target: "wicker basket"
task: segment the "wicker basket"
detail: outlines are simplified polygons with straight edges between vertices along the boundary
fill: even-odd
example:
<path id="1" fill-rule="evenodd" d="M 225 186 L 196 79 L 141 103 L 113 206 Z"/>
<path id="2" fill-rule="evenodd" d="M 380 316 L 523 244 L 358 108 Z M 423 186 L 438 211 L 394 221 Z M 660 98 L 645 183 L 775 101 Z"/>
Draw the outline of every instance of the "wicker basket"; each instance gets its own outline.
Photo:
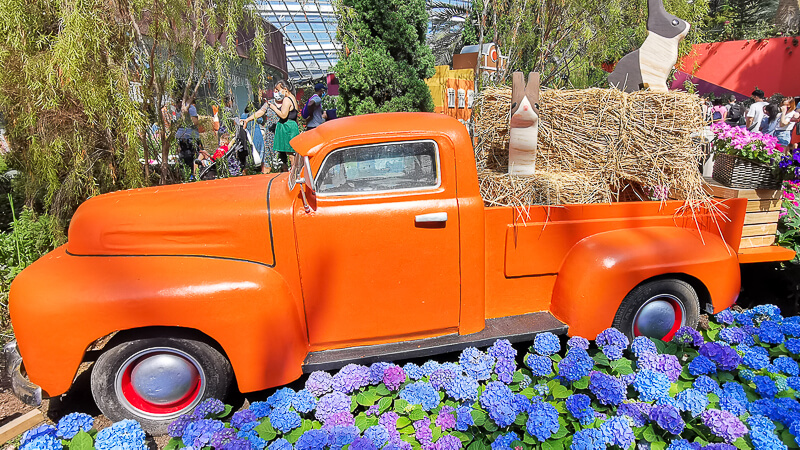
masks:
<path id="1" fill-rule="evenodd" d="M 763 189 L 776 190 L 781 188 L 781 180 L 774 176 L 772 169 L 767 165 L 750 161 L 731 155 L 723 153 L 716 153 L 713 170 L 713 179 L 721 183 L 726 186 L 741 189 Z"/>

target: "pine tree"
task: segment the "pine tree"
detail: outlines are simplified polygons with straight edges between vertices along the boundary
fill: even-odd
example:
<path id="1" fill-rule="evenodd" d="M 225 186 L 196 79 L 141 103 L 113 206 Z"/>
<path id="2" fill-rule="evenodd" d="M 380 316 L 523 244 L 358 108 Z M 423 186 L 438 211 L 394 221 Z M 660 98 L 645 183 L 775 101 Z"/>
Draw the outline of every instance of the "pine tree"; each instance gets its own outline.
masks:
<path id="1" fill-rule="evenodd" d="M 428 19 L 424 0 L 340 0 L 336 6 L 339 23 L 338 37 L 344 46 L 334 70 L 340 82 L 339 90 L 340 94 L 338 108 L 343 116 L 380 112 L 413 111 L 433 111 L 433 100 L 424 79 L 434 75 L 432 52 L 426 43 Z"/>

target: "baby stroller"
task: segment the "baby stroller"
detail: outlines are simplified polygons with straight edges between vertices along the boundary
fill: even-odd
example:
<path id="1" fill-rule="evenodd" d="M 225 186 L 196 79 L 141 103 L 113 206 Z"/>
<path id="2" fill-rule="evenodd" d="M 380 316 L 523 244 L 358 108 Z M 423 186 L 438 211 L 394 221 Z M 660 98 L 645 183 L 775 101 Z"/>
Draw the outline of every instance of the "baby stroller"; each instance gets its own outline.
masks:
<path id="1" fill-rule="evenodd" d="M 229 145 L 228 151 L 221 157 L 211 162 L 209 165 L 202 168 L 199 174 L 199 179 L 206 180 L 230 176 L 241 176 L 246 165 L 248 155 L 254 154 L 254 147 L 249 133 L 237 121 L 233 131 L 233 137 Z"/>

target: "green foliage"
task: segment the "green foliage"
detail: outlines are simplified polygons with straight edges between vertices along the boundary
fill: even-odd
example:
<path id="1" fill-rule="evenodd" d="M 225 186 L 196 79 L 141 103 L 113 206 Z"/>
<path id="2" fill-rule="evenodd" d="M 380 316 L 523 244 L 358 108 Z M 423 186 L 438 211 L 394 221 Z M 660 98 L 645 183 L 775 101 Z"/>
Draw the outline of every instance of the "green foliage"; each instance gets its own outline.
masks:
<path id="1" fill-rule="evenodd" d="M 779 245 L 793 250 L 797 253 L 791 262 L 795 264 L 800 264 L 800 182 L 786 182 L 784 185 L 784 191 L 782 203 L 782 208 L 786 211 L 779 221 L 777 241 Z"/>
<path id="2" fill-rule="evenodd" d="M 335 3 L 339 27 L 338 37 L 344 46 L 334 70 L 340 82 L 337 114 L 341 116 L 381 112 L 410 111 L 433 111 L 433 101 L 425 80 L 433 75 L 433 56 L 425 40 L 429 18 L 423 0 L 340 0 Z"/>
<path id="3" fill-rule="evenodd" d="M 776 13 L 779 1 L 775 0 L 709 0 L 709 12 L 705 20 L 706 38 L 707 42 L 748 39 L 760 39 L 770 37 L 774 35 L 773 19 Z"/>

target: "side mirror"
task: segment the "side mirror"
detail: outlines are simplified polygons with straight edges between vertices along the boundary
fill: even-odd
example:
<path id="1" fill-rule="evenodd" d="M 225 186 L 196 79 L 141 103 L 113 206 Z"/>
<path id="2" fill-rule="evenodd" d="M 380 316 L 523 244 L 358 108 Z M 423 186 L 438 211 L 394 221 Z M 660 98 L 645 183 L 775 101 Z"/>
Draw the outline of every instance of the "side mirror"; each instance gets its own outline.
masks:
<path id="1" fill-rule="evenodd" d="M 311 170 L 310 161 L 307 155 L 303 159 L 303 166 L 300 177 L 295 180 L 295 185 L 304 185 L 310 189 L 312 193 L 315 193 L 314 182 Z M 305 189 L 301 188 L 301 195 L 306 213 L 311 213 L 313 209 L 307 200 Z"/>

